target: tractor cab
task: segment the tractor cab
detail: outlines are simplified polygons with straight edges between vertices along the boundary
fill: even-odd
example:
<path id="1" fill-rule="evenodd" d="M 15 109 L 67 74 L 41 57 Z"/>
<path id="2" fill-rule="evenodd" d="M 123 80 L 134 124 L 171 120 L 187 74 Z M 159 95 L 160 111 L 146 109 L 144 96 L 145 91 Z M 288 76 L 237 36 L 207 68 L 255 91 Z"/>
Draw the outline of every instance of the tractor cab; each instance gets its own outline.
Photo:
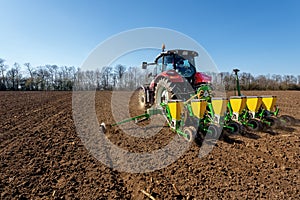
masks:
<path id="1" fill-rule="evenodd" d="M 149 63 L 145 62 L 142 63 L 142 69 L 147 69 L 148 66 L 155 66 L 150 70 L 146 72 L 148 72 L 146 80 L 150 80 L 152 81 L 143 85 L 139 88 L 139 103 L 140 107 L 144 108 L 148 108 L 154 105 L 159 106 L 161 102 L 166 102 L 170 99 L 176 97 L 177 98 L 186 99 L 197 92 L 203 85 L 208 85 L 211 81 L 211 77 L 203 73 L 196 71 L 195 62 L 195 58 L 199 54 L 195 51 L 178 49 L 165 51 L 165 46 L 163 45 L 162 51 L 156 58 L 153 63 Z"/>
<path id="2" fill-rule="evenodd" d="M 148 74 L 148 78 L 152 78 L 150 85 L 152 89 L 155 85 L 156 80 L 158 80 L 162 77 L 170 79 L 171 82 L 183 82 L 184 77 L 195 89 L 200 85 L 210 83 L 211 81 L 211 77 L 203 73 L 196 71 L 195 62 L 195 58 L 199 54 L 195 51 L 178 49 L 172 50 L 164 51 L 164 45 L 163 50 L 155 59 L 153 63 L 149 63 L 145 62 L 142 63 L 142 68 L 147 70 L 147 66 L 155 66 Z"/>
<path id="3" fill-rule="evenodd" d="M 173 70 L 174 70 L 183 77 L 189 79 L 190 79 L 194 76 L 196 72 L 195 63 L 195 57 L 198 56 L 198 53 L 194 51 L 184 50 L 168 50 L 170 51 L 161 52 L 156 58 L 154 62 L 156 65 L 154 74 L 159 74 L 166 71 Z"/>

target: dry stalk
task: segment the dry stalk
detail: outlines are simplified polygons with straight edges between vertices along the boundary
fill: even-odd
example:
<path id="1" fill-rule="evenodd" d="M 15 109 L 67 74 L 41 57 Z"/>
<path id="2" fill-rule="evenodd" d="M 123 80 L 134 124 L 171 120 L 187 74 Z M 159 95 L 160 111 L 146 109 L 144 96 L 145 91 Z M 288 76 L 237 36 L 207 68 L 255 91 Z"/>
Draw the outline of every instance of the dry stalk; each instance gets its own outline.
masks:
<path id="1" fill-rule="evenodd" d="M 156 200 L 155 199 L 152 195 L 145 191 L 146 190 L 141 189 L 140 191 L 152 200 Z"/>
<path id="2" fill-rule="evenodd" d="M 178 188 L 177 188 L 175 184 L 172 184 L 172 185 L 174 189 L 177 194 L 178 195 L 182 195 Z"/>

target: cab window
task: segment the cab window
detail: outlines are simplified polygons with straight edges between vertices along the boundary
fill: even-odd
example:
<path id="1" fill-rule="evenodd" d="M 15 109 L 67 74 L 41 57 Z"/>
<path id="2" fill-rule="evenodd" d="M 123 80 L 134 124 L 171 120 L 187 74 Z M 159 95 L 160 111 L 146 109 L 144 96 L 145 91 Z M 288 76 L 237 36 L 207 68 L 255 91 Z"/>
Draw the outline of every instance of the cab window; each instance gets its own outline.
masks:
<path id="1" fill-rule="evenodd" d="M 162 60 L 164 60 L 162 58 L 164 57 L 159 57 L 161 58 L 158 58 L 156 67 L 157 73 L 155 74 L 162 72 L 163 68 Z"/>
<path id="2" fill-rule="evenodd" d="M 164 65 L 165 71 L 171 70 L 175 67 L 173 67 L 174 63 L 174 56 L 172 55 L 168 55 L 164 56 Z"/>
<path id="3" fill-rule="evenodd" d="M 186 59 L 183 57 L 177 55 L 175 58 L 175 61 L 176 71 L 182 75 L 183 76 L 187 78 L 191 77 L 195 72 L 195 70 L 194 66 L 190 63 L 188 59 Z"/>

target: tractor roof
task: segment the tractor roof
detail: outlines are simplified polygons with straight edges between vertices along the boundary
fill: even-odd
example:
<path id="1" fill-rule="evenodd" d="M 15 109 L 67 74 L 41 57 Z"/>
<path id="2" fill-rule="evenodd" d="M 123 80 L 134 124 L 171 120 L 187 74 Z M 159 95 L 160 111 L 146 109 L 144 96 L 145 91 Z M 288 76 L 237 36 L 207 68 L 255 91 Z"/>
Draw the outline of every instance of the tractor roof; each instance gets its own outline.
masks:
<path id="1" fill-rule="evenodd" d="M 195 51 L 190 50 L 174 49 L 175 50 L 170 50 L 161 52 L 155 59 L 155 61 L 156 63 L 157 59 L 163 55 L 168 55 L 177 54 L 181 56 L 190 56 L 194 57 L 198 56 L 198 53 Z"/>

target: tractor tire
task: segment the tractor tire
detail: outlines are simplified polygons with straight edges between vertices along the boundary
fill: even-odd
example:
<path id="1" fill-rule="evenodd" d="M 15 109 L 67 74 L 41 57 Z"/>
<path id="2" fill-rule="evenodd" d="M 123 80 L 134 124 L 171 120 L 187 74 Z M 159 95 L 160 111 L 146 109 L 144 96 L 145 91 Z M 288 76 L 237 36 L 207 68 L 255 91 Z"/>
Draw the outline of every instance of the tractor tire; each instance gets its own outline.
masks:
<path id="1" fill-rule="evenodd" d="M 143 89 L 141 88 L 139 88 L 138 91 L 138 104 L 140 109 L 147 110 L 145 109 L 149 108 L 149 106 L 146 102 L 146 95 Z"/>
<path id="2" fill-rule="evenodd" d="M 261 123 L 262 122 L 256 119 L 250 119 L 247 124 L 248 124 L 248 129 L 252 131 L 261 131 L 263 128 L 263 124 Z"/>
<path id="3" fill-rule="evenodd" d="M 167 79 L 160 79 L 157 84 L 156 86 L 155 93 L 155 101 L 154 105 L 159 107 L 161 103 L 168 103 L 168 100 L 172 99 L 173 97 L 174 96 L 172 90 L 174 89 L 171 86 L 171 82 Z"/>

